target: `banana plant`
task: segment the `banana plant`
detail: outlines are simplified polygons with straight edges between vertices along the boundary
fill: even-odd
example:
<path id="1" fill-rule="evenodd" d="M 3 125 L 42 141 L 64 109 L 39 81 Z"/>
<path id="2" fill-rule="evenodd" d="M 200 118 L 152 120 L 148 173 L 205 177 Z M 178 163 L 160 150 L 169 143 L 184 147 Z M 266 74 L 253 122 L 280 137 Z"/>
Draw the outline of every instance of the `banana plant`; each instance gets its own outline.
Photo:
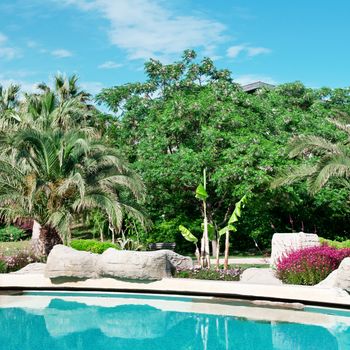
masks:
<path id="1" fill-rule="evenodd" d="M 200 252 L 198 246 L 198 238 L 193 235 L 190 230 L 185 227 L 182 224 L 181 226 L 180 224 L 179 229 L 182 235 L 186 240 L 195 244 L 196 249 L 195 254 L 199 265 L 201 265 L 201 257 Z"/>
<path id="2" fill-rule="evenodd" d="M 208 229 L 207 208 L 207 202 L 208 195 L 206 189 L 206 169 L 204 169 L 203 172 L 203 184 L 199 184 L 199 185 L 196 190 L 196 198 L 202 201 L 203 207 L 203 235 L 201 241 L 201 255 L 200 253 L 201 261 L 201 266 L 204 267 L 210 268 L 210 262 L 209 239 Z"/>
<path id="3" fill-rule="evenodd" d="M 217 270 L 219 267 L 219 247 L 220 237 L 225 234 L 225 249 L 224 266 L 224 270 L 228 270 L 229 245 L 229 236 L 230 232 L 236 232 L 237 230 L 236 226 L 234 224 L 239 221 L 239 219 L 241 216 L 241 212 L 243 208 L 244 208 L 247 201 L 247 195 L 245 195 L 235 204 L 235 208 L 228 221 L 228 222 L 227 226 L 226 226 L 220 230 L 219 231 L 217 249 L 216 256 L 216 260 Z"/>

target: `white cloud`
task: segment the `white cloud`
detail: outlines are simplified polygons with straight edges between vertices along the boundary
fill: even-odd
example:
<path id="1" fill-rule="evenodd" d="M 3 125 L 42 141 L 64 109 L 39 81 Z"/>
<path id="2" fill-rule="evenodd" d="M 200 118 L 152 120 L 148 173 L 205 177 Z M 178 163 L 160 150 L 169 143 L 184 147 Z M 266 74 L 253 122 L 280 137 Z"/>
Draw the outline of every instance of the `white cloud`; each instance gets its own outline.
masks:
<path id="1" fill-rule="evenodd" d="M 0 32 L 0 44 L 1 44 L 5 43 L 8 39 L 7 36 Z"/>
<path id="2" fill-rule="evenodd" d="M 28 42 L 27 40 L 27 47 L 32 48 L 36 48 L 40 45 L 35 41 L 33 40 L 29 40 Z"/>
<path id="3" fill-rule="evenodd" d="M 247 74 L 245 75 L 241 75 L 234 79 L 235 82 L 239 84 L 244 85 L 250 84 L 254 82 L 261 81 L 270 84 L 274 85 L 278 85 L 278 83 L 271 77 L 263 75 L 255 74 Z"/>
<path id="4" fill-rule="evenodd" d="M 56 49 L 51 52 L 52 55 L 59 58 L 64 58 L 71 57 L 73 55 L 72 52 L 69 51 L 65 49 Z"/>
<path id="5" fill-rule="evenodd" d="M 267 48 L 263 47 L 255 47 L 251 46 L 248 44 L 242 44 L 240 45 L 232 46 L 227 49 L 227 57 L 231 58 L 235 58 L 242 53 L 247 53 L 245 54 L 249 57 L 253 57 L 262 54 L 267 54 L 271 52 L 271 50 Z"/>
<path id="6" fill-rule="evenodd" d="M 13 47 L 7 46 L 6 46 L 8 39 L 8 37 L 2 33 L 0 31 L 0 58 L 11 60 L 15 58 L 20 57 L 20 53 L 18 49 Z"/>
<path id="7" fill-rule="evenodd" d="M 11 79 L 6 79 L 2 76 L 0 76 L 0 83 L 3 87 L 7 88 L 8 86 L 12 84 L 19 85 L 21 86 L 21 93 L 28 92 L 26 93 L 31 93 L 38 92 L 37 88 L 37 84 L 39 83 L 33 83 L 21 80 Z"/>
<path id="8" fill-rule="evenodd" d="M 90 81 L 92 82 L 86 81 L 88 82 L 82 82 L 79 84 L 83 90 L 84 90 L 93 95 L 94 95 L 100 92 L 104 86 L 101 82 Z"/>
<path id="9" fill-rule="evenodd" d="M 151 57 L 165 58 L 179 53 L 188 48 L 199 48 L 216 47 L 217 43 L 223 40 L 224 25 L 216 21 L 189 15 L 178 15 L 172 11 L 165 7 L 166 2 L 158 0 L 120 0 L 116 1 L 110 0 L 65 0 L 65 5 L 75 5 L 84 11 L 95 11 L 109 21 L 109 36 L 111 43 L 126 51 L 130 59 L 147 59 Z"/>
<path id="10" fill-rule="evenodd" d="M 0 45 L 0 58 L 2 58 L 6 59 L 11 60 L 17 57 L 19 57 L 19 53 L 17 49 L 10 47 L 1 47 Z"/>
<path id="11" fill-rule="evenodd" d="M 227 49 L 227 55 L 228 57 L 233 58 L 237 57 L 245 48 L 245 46 L 243 45 L 235 45 L 237 46 L 232 46 Z"/>
<path id="12" fill-rule="evenodd" d="M 251 57 L 262 54 L 267 54 L 271 52 L 271 50 L 267 48 L 261 47 L 248 47 L 247 49 L 247 53 L 249 57 Z"/>
<path id="13" fill-rule="evenodd" d="M 107 61 L 103 63 L 98 66 L 99 69 L 113 69 L 118 68 L 124 66 L 121 64 L 117 63 L 113 61 Z"/>

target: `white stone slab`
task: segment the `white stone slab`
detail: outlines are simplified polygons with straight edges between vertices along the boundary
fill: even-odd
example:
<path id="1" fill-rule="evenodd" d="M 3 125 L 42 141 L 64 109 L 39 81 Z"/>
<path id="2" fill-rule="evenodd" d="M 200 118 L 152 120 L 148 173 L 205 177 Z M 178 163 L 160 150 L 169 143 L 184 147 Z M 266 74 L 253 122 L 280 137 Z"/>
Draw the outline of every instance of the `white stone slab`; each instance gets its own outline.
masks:
<path id="1" fill-rule="evenodd" d="M 271 263 L 272 266 L 276 266 L 276 264 L 281 257 L 285 256 L 292 251 L 304 248 L 317 246 L 321 245 L 319 238 L 317 234 L 298 232 L 300 233 L 274 233 L 272 240 Z"/>

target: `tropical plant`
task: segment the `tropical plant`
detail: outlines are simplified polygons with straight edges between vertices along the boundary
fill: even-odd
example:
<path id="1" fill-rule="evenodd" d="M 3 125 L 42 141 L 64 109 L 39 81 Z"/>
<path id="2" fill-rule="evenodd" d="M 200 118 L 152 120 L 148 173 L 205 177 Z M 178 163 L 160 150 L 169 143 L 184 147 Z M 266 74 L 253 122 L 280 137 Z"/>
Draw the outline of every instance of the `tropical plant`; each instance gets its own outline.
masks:
<path id="1" fill-rule="evenodd" d="M 210 262 L 209 239 L 209 233 L 214 234 L 214 229 L 213 225 L 208 224 L 207 211 L 207 202 L 208 194 L 206 190 L 206 168 L 203 171 L 203 184 L 199 184 L 196 190 L 195 195 L 196 198 L 202 201 L 203 209 L 203 222 L 202 226 L 203 230 L 203 234 L 201 240 L 201 248 L 199 253 L 197 244 L 198 240 L 187 228 L 182 225 L 179 226 L 179 229 L 184 238 L 188 241 L 193 242 L 196 246 L 196 255 L 199 260 L 202 267 L 206 267 L 210 268 Z"/>
<path id="2" fill-rule="evenodd" d="M 228 269 L 229 247 L 229 236 L 230 232 L 236 232 L 237 230 L 236 226 L 235 225 L 239 220 L 241 216 L 241 210 L 244 208 L 247 201 L 247 195 L 245 195 L 235 204 L 235 208 L 233 212 L 228 221 L 228 222 L 227 226 L 226 226 L 220 230 L 219 230 L 217 247 L 216 258 L 217 269 L 219 269 L 219 257 L 220 247 L 219 243 L 220 241 L 220 237 L 225 234 L 225 247 L 224 266 L 224 270 Z"/>
<path id="3" fill-rule="evenodd" d="M 192 234 L 192 232 L 188 229 L 182 225 L 179 225 L 179 229 L 182 235 L 186 240 L 195 244 L 196 250 L 195 249 L 195 254 L 197 258 L 197 261 L 199 265 L 203 265 L 202 264 L 201 254 L 198 247 L 198 238 Z"/>
<path id="4" fill-rule="evenodd" d="M 123 213 L 127 213 L 143 222 L 145 217 L 135 206 L 132 200 L 142 200 L 144 189 L 141 180 L 134 172 L 130 171 L 117 152 L 113 149 L 77 130 L 66 132 L 61 130 L 41 131 L 30 129 L 24 129 L 14 135 L 13 145 L 16 151 L 15 156 L 11 158 L 5 154 L 0 156 L 0 215 L 6 222 L 12 222 L 19 218 L 33 218 L 42 226 L 37 249 L 47 254 L 55 243 L 61 241 L 68 242 L 71 238 L 71 227 L 78 217 L 87 211 L 95 209 L 104 213 L 111 227 L 118 231 L 122 224 Z"/>
<path id="5" fill-rule="evenodd" d="M 289 158 L 303 157 L 304 161 L 298 166 L 293 168 L 280 177 L 273 181 L 272 186 L 275 187 L 291 184 L 302 179 L 308 179 L 308 188 L 311 194 L 314 194 L 322 188 L 332 179 L 343 179 L 337 183 L 347 188 L 350 188 L 348 180 L 350 177 L 350 126 L 336 119 L 327 119 L 339 129 L 343 131 L 347 134 L 347 139 L 342 142 L 333 142 L 321 137 L 312 135 L 310 136 L 299 136 L 292 139 L 289 146 Z M 347 119 L 350 119 L 350 115 L 347 116 Z"/>
<path id="6" fill-rule="evenodd" d="M 201 261 L 201 266 L 210 268 L 209 234 L 208 229 L 207 206 L 207 202 L 208 194 L 206 188 L 207 179 L 206 178 L 206 170 L 204 167 L 203 174 L 203 184 L 199 184 L 196 190 L 196 198 L 202 201 L 203 209 L 203 235 L 201 241 L 201 255 L 200 253 Z"/>
<path id="7" fill-rule="evenodd" d="M 0 84 L 0 129 L 5 128 L 12 124 L 13 122 L 18 121 L 17 109 L 19 102 L 18 96 L 20 89 L 19 85 L 12 84 L 5 88 Z"/>
<path id="8" fill-rule="evenodd" d="M 85 102 L 90 101 L 91 95 L 83 90 L 81 90 L 77 83 L 78 81 L 78 75 L 74 74 L 68 77 L 64 75 L 59 73 L 54 78 L 54 89 L 51 89 L 46 83 L 42 83 L 38 84 L 38 89 L 42 90 L 45 93 L 53 91 L 58 98 L 60 102 L 68 101 L 74 98 L 78 98 L 81 102 Z"/>

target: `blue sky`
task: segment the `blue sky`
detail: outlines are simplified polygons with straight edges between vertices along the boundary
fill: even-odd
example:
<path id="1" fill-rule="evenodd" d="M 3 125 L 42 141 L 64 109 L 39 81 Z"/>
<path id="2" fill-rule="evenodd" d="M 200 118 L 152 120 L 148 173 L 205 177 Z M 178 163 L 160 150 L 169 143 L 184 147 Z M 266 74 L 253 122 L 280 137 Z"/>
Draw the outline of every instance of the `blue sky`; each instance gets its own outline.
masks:
<path id="1" fill-rule="evenodd" d="M 350 49 L 349 45 L 350 29 L 349 24 L 350 0 L 292 0 L 134 0 L 0 0 L 0 84 L 7 85 L 11 82 L 21 83 L 25 90 L 32 91 L 35 84 L 42 81 L 52 81 L 52 77 L 58 72 L 78 74 L 82 86 L 92 93 L 97 93 L 101 88 L 144 79 L 143 64 L 150 56 L 168 62 L 178 59 L 185 48 L 195 48 L 201 56 L 211 56 L 218 67 L 230 69 L 234 78 L 241 83 L 263 80 L 272 83 L 281 83 L 300 80 L 310 87 L 345 87 L 350 85 Z"/>

